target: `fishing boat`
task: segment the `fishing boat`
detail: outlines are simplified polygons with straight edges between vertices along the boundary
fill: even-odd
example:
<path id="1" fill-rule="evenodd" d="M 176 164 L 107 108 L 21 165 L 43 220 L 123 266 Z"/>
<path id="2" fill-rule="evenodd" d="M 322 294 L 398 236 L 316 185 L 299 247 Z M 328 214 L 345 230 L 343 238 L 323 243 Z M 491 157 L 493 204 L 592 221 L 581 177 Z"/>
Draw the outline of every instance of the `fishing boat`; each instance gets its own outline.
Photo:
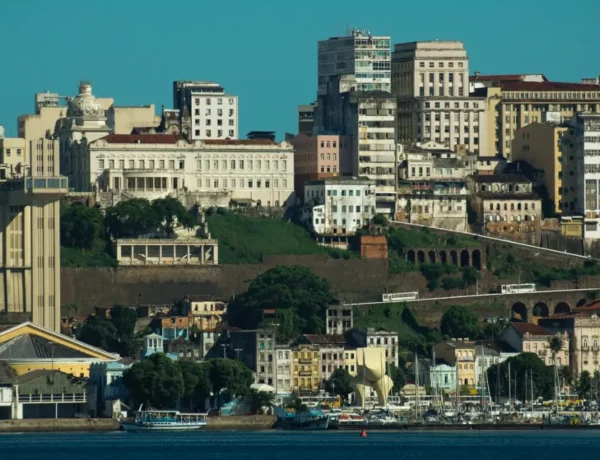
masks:
<path id="1" fill-rule="evenodd" d="M 144 411 L 140 405 L 133 421 L 121 421 L 121 428 L 125 431 L 146 431 L 150 430 L 173 431 L 186 431 L 197 430 L 203 428 L 207 425 L 207 414 L 191 413 L 184 413 L 174 410 L 165 410 L 163 411 L 150 408 Z"/>
<path id="2" fill-rule="evenodd" d="M 327 430 L 329 426 L 330 416 L 317 409 L 310 409 L 305 413 L 297 413 L 283 410 L 278 413 L 278 418 L 277 427 L 287 430 Z"/>

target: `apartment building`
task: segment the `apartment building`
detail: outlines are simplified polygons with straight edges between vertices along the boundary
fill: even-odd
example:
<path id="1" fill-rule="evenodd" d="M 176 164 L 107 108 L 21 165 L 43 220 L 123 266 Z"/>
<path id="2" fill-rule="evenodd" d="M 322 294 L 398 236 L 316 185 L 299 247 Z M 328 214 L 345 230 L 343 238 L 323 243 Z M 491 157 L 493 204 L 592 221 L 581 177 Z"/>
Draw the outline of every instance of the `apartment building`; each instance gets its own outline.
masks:
<path id="1" fill-rule="evenodd" d="M 0 138 L 0 289 L 4 294 L 0 299 L 0 310 L 8 316 L 18 314 L 18 322 L 28 318 L 35 324 L 60 333 L 60 306 L 60 200 L 68 191 L 67 178 L 60 176 L 59 141 L 43 137 L 34 141 L 21 138 Z"/>
<path id="2" fill-rule="evenodd" d="M 266 384 L 275 387 L 276 383 L 276 366 L 275 331 L 272 329 L 260 329 L 256 330 L 229 331 L 229 343 L 223 343 L 224 355 L 237 358 L 243 362 L 253 373 L 255 377 L 255 383 L 260 384 Z"/>
<path id="3" fill-rule="evenodd" d="M 565 333 L 559 332 L 555 333 L 536 324 L 521 322 L 510 322 L 500 336 L 500 340 L 505 342 L 519 353 L 535 353 L 548 366 L 570 366 L 570 359 L 569 336 Z M 557 354 L 555 362 L 549 344 L 550 340 L 555 337 L 559 338 L 563 346 Z"/>
<path id="4" fill-rule="evenodd" d="M 562 208 L 564 214 L 584 216 L 585 220 L 584 231 L 584 237 L 589 240 L 600 239 L 600 231 L 598 227 L 600 219 L 600 194 L 599 190 L 600 170 L 600 113 L 579 113 L 567 122 L 567 129 L 564 133 L 561 141 L 562 161 Z"/>
<path id="5" fill-rule="evenodd" d="M 321 358 L 319 348 L 317 345 L 297 343 L 292 348 L 292 392 L 297 395 L 311 395 L 318 394 L 322 380 L 321 375 Z"/>
<path id="6" fill-rule="evenodd" d="M 376 199 L 376 187 L 372 181 L 353 178 L 337 177 L 339 178 L 324 179 L 316 181 L 310 181 L 305 184 L 304 206 L 302 215 L 303 219 L 317 235 L 350 235 L 367 225 L 375 215 Z"/>
<path id="7" fill-rule="evenodd" d="M 560 122 L 566 121 L 579 112 L 600 113 L 600 86 L 595 84 L 585 84 L 543 81 L 515 81 L 514 77 L 496 76 L 487 80 L 488 87 L 476 89 L 473 95 L 486 97 L 488 118 L 488 145 L 484 151 L 489 155 L 494 154 L 499 154 L 509 159 L 513 158 L 512 146 L 517 130 L 531 123 Z"/>
<path id="8" fill-rule="evenodd" d="M 336 369 L 340 368 L 344 368 L 344 349 L 346 341 L 343 335 L 328 335 L 306 334 L 302 336 L 302 340 L 309 344 L 318 346 L 321 357 L 321 377 L 322 381 L 328 380 Z"/>
<path id="9" fill-rule="evenodd" d="M 279 394 L 291 394 L 293 389 L 292 384 L 292 351 L 289 343 L 283 344 L 278 342 L 275 347 L 276 351 L 276 392 Z"/>
<path id="10" fill-rule="evenodd" d="M 563 179 L 561 141 L 562 137 L 568 128 L 562 124 L 552 123 L 539 123 L 535 122 L 516 130 L 512 145 L 512 158 L 513 162 L 524 161 L 537 169 L 544 170 L 544 182 L 549 198 L 553 201 L 555 212 L 561 214 L 563 205 L 563 196 L 562 185 Z"/>
<path id="11" fill-rule="evenodd" d="M 352 331 L 352 336 L 358 347 L 375 348 L 385 348 L 385 358 L 387 365 L 392 364 L 398 367 L 398 336 L 397 332 L 390 331 L 383 328 L 368 328 L 360 330 L 354 328 Z"/>
<path id="12" fill-rule="evenodd" d="M 326 314 L 326 334 L 331 335 L 344 335 L 345 333 L 353 328 L 353 310 L 351 307 L 340 305 L 331 305 L 327 307 Z"/>
<path id="13" fill-rule="evenodd" d="M 475 357 L 475 343 L 464 340 L 455 339 L 443 342 L 437 344 L 433 347 L 436 357 L 442 359 L 451 367 L 455 367 L 457 370 L 456 378 L 459 386 L 463 386 L 474 387 L 476 382 Z"/>
<path id="14" fill-rule="evenodd" d="M 442 144 L 451 150 L 457 145 L 464 145 L 469 152 L 486 154 L 484 147 L 487 141 L 487 112 L 484 97 L 471 97 L 469 93 L 469 59 L 461 41 L 428 41 L 396 44 L 392 56 L 392 93 L 398 100 L 397 125 L 396 139 L 402 143 L 412 143 L 434 141 Z"/>
<path id="15" fill-rule="evenodd" d="M 173 106 L 179 113 L 182 118 L 190 118 L 189 139 L 238 139 L 239 134 L 238 109 L 238 97 L 227 93 L 219 83 L 200 81 L 174 81 L 173 86 Z"/>
<path id="16" fill-rule="evenodd" d="M 298 198 L 304 197 L 304 186 L 307 181 L 315 180 L 338 176 L 341 172 L 340 164 L 350 156 L 351 148 L 351 139 L 345 136 L 331 135 L 312 135 L 300 134 L 295 136 L 287 135 L 286 140 L 294 147 L 294 189 Z"/>
<path id="17" fill-rule="evenodd" d="M 351 153 L 346 163 L 343 158 L 340 167 L 342 173 L 374 180 L 377 188 L 377 211 L 392 216 L 395 206 L 395 119 L 397 103 L 391 94 L 390 51 L 390 38 L 373 36 L 369 32 L 354 29 L 348 36 L 332 38 L 318 43 L 318 105 L 315 115 L 315 134 L 337 134 L 352 137 Z"/>
<path id="18" fill-rule="evenodd" d="M 300 105 L 297 107 L 298 127 L 298 134 L 301 135 L 311 136 L 313 134 L 314 122 L 314 114 L 318 103 L 314 102 L 307 105 Z"/>

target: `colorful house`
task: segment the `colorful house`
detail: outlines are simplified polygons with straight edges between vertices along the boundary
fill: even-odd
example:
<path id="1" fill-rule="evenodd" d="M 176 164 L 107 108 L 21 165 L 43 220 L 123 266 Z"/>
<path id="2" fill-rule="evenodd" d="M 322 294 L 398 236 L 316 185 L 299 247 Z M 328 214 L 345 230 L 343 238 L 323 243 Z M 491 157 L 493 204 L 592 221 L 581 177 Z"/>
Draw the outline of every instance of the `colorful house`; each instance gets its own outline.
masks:
<path id="1" fill-rule="evenodd" d="M 0 361 L 6 362 L 14 372 L 18 376 L 37 370 L 60 371 L 68 375 L 81 378 L 88 377 L 91 364 L 99 362 L 110 362 L 119 360 L 121 356 L 108 352 L 34 324 L 30 322 L 26 322 L 1 332 L 0 333 Z"/>

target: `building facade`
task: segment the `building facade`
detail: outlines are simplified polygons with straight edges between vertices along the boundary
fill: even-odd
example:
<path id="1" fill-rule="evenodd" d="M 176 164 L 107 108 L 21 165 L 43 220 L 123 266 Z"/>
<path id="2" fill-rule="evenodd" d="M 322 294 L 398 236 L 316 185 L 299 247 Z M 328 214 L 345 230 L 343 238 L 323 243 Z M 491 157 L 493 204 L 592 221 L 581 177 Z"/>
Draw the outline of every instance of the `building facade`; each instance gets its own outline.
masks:
<path id="1" fill-rule="evenodd" d="M 224 88 L 217 83 L 198 81 L 174 81 L 173 86 L 173 107 L 184 117 L 190 116 L 190 128 L 189 138 L 194 140 L 199 139 L 238 139 L 239 134 L 238 111 L 238 97 L 226 93 Z"/>
<path id="2" fill-rule="evenodd" d="M 292 361 L 293 363 L 292 354 L 293 353 L 289 344 L 276 344 L 276 363 L 277 367 L 276 380 L 276 392 L 279 394 L 291 394 L 293 389 L 292 384 Z"/>
<path id="3" fill-rule="evenodd" d="M 314 114 L 316 107 L 317 103 L 315 102 L 308 105 L 300 105 L 297 107 L 298 119 L 298 135 L 303 135 L 310 136 L 313 134 L 314 122 Z"/>
<path id="4" fill-rule="evenodd" d="M 492 80 L 486 80 L 487 87 L 476 89 L 474 94 L 480 96 L 486 96 L 488 119 L 488 145 L 484 151 L 488 155 L 500 154 L 508 159 L 512 159 L 512 144 L 517 130 L 531 123 L 560 122 L 568 120 L 578 112 L 600 113 L 600 86 L 596 85 L 542 81 L 516 81 L 510 76 L 492 76 Z M 479 80 L 486 76 L 478 76 Z"/>
<path id="5" fill-rule="evenodd" d="M 433 141 L 440 143 L 451 149 L 458 145 L 464 145 L 470 153 L 486 153 L 484 147 L 487 141 L 487 114 L 485 98 L 469 96 L 469 59 L 461 41 L 431 41 L 396 44 L 392 56 L 392 94 L 398 98 L 397 129 L 396 137 L 399 142 L 410 143 Z"/>
<path id="6" fill-rule="evenodd" d="M 529 123 L 516 131 L 512 143 L 512 161 L 525 161 L 535 168 L 544 170 L 544 183 L 550 199 L 553 201 L 555 213 L 561 214 L 563 206 L 563 172 L 562 168 L 563 156 L 561 149 L 562 138 L 568 127 L 555 123 Z"/>
<path id="7" fill-rule="evenodd" d="M 192 319 L 193 325 L 201 331 L 215 331 L 222 323 L 223 317 L 227 311 L 227 304 L 224 300 L 217 299 L 211 296 L 186 296 L 183 301 L 184 309 L 189 312 Z"/>
<path id="8" fill-rule="evenodd" d="M 398 333 L 381 328 L 377 329 L 373 328 L 367 328 L 363 330 L 354 329 L 352 332 L 352 336 L 359 347 L 374 348 L 385 348 L 385 359 L 387 364 L 398 366 Z"/>
<path id="9" fill-rule="evenodd" d="M 559 332 L 555 333 L 536 324 L 520 322 L 510 322 L 500 336 L 500 340 L 504 341 L 517 351 L 521 353 L 535 353 L 548 366 L 570 366 L 570 353 L 569 338 L 568 334 Z M 560 339 L 563 347 L 556 355 L 555 361 L 550 348 L 550 340 L 555 337 Z"/>
<path id="10" fill-rule="evenodd" d="M 344 335 L 345 333 L 353 328 L 353 310 L 351 307 L 340 305 L 331 305 L 327 307 L 326 314 L 326 334 L 331 335 Z"/>
<path id="11" fill-rule="evenodd" d="M 299 395 L 309 395 L 318 393 L 321 385 L 321 358 L 318 346 L 309 344 L 304 344 L 298 343 L 292 349 L 292 393 Z"/>
<path id="12" fill-rule="evenodd" d="M 435 364 L 431 366 L 429 370 L 430 376 L 430 386 L 438 393 L 455 393 L 457 387 L 456 383 L 457 375 L 457 370 L 455 366 L 451 366 L 441 360 Z"/>
<path id="13" fill-rule="evenodd" d="M 333 234 L 348 235 L 354 234 L 358 230 L 369 224 L 376 212 L 376 188 L 373 181 L 350 178 L 336 178 L 306 182 L 305 187 L 304 204 L 302 218 L 317 235 L 329 235 Z"/>
<path id="14" fill-rule="evenodd" d="M 591 240 L 600 238 L 600 193 L 599 189 L 600 173 L 600 113 L 578 113 L 568 123 L 568 130 L 564 133 L 561 144 L 562 158 L 562 207 L 563 214 L 583 216 L 585 220 L 584 231 L 584 237 Z"/>
<path id="15" fill-rule="evenodd" d="M 463 386 L 474 387 L 476 382 L 475 357 L 475 343 L 464 340 L 451 340 L 434 345 L 435 356 L 443 359 L 448 365 L 457 369 L 456 378 L 458 381 L 458 387 Z"/>
<path id="16" fill-rule="evenodd" d="M 344 354 L 344 349 L 346 342 L 346 340 L 343 335 L 327 335 L 305 334 L 302 339 L 310 344 L 318 347 L 321 360 L 321 380 L 324 381 L 328 380 L 336 369 L 345 367 Z"/>

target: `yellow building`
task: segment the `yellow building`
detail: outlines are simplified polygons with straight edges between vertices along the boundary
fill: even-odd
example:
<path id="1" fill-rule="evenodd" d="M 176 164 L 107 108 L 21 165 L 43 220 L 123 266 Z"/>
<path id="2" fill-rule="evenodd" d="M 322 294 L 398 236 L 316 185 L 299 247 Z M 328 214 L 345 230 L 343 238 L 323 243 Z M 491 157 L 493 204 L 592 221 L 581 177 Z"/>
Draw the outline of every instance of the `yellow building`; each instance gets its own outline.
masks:
<path id="1" fill-rule="evenodd" d="M 18 320 L 31 319 L 34 323 L 58 332 L 60 328 L 60 198 L 68 192 L 67 179 L 59 175 L 59 145 L 57 140 L 42 138 L 30 142 L 18 138 L 0 140 L 0 290 L 3 294 L 0 298 L 0 311 L 10 314 L 24 314 Z"/>
<path id="2" fill-rule="evenodd" d="M 570 118 L 577 112 L 600 112 L 600 85 L 556 82 L 547 82 L 543 76 L 537 81 L 527 80 L 527 76 L 510 75 L 488 76 L 477 75 L 471 78 L 471 85 L 474 90 L 473 95 L 487 96 L 488 130 L 488 144 L 486 149 L 481 149 L 488 155 L 500 154 L 507 158 L 512 160 L 512 142 L 518 129 L 532 123 L 541 123 L 551 121 L 562 121 Z"/>
<path id="3" fill-rule="evenodd" d="M 305 395 L 318 393 L 321 382 L 321 362 L 319 350 L 318 346 L 303 344 L 298 344 L 292 351 L 293 358 L 291 371 L 292 373 L 292 392 L 298 395 Z"/>
<path id="4" fill-rule="evenodd" d="M 184 298 L 184 303 L 189 301 L 189 314 L 193 320 L 193 324 L 201 331 L 213 331 L 222 324 L 222 319 L 227 310 L 227 303 L 216 299 L 211 296 L 191 296 Z"/>
<path id="5" fill-rule="evenodd" d="M 109 353 L 103 350 L 52 331 L 29 322 L 26 322 L 4 331 L 0 332 L 0 361 L 7 362 L 17 376 L 38 370 L 49 370 L 60 371 L 78 377 L 88 377 L 91 364 L 101 362 L 110 362 L 120 360 L 119 355 Z"/>
<path id="6" fill-rule="evenodd" d="M 474 342 L 459 340 L 450 340 L 438 344 L 434 346 L 436 358 L 443 358 L 451 366 L 456 366 L 458 375 L 457 376 L 459 385 L 471 387 L 475 385 L 475 346 Z"/>
<path id="7" fill-rule="evenodd" d="M 543 123 L 535 122 L 518 129 L 512 142 L 512 161 L 524 160 L 535 168 L 544 170 L 544 183 L 548 192 L 549 198 L 553 200 L 556 214 L 561 212 L 562 188 L 562 173 L 560 140 L 568 128 L 555 123 Z"/>

